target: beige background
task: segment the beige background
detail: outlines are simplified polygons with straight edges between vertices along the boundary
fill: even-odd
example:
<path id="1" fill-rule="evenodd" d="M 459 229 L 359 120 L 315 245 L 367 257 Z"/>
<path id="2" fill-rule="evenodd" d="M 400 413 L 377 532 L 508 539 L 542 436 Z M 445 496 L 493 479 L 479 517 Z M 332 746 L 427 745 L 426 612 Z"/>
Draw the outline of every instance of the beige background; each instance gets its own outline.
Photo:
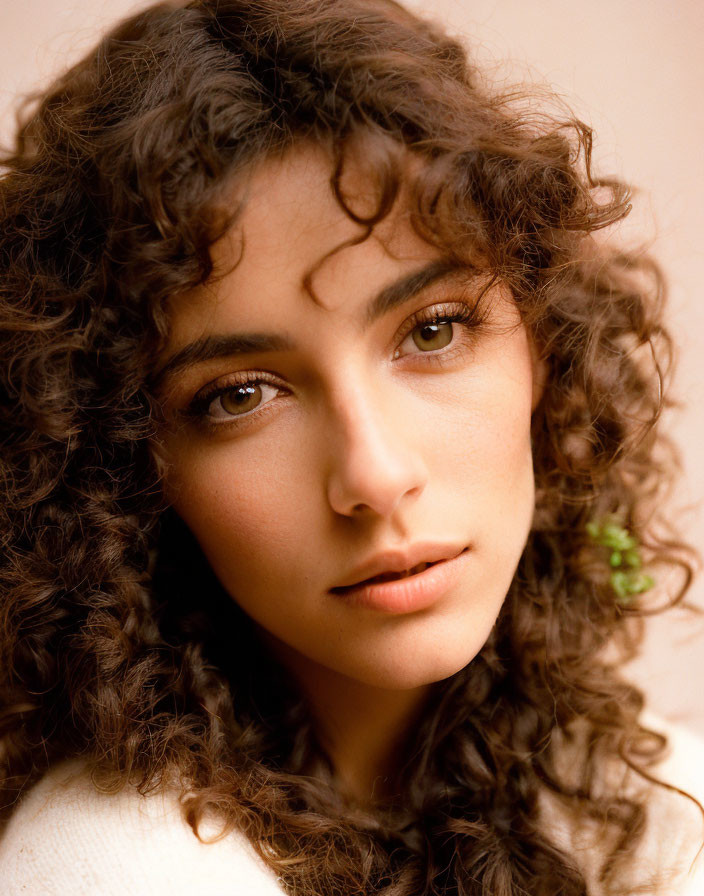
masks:
<path id="1" fill-rule="evenodd" d="M 704 54 L 700 53 L 704 30 L 704 4 L 697 0 L 589 0 L 439 0 L 425 4 L 411 0 L 408 4 L 433 13 L 466 39 L 474 55 L 498 80 L 532 80 L 552 87 L 597 131 L 597 165 L 602 171 L 623 176 L 641 188 L 634 215 L 622 229 L 623 238 L 650 240 L 669 275 L 671 290 L 671 323 L 682 352 L 675 385 L 685 407 L 666 421 L 682 448 L 685 473 L 676 501 L 683 529 L 700 551 L 704 551 L 704 413 L 704 304 L 701 299 L 701 281 L 704 270 L 704 100 Z M 49 75 L 88 49 L 100 27 L 145 4 L 127 0 L 0 0 L 0 140 L 6 141 L 12 127 L 11 110 L 15 94 L 46 82 Z M 644 651 L 628 673 L 649 692 L 651 706 L 664 717 L 684 722 L 704 735 L 704 620 L 676 611 L 651 621 Z M 691 593 L 692 600 L 704 607 L 704 581 L 699 577 Z"/>

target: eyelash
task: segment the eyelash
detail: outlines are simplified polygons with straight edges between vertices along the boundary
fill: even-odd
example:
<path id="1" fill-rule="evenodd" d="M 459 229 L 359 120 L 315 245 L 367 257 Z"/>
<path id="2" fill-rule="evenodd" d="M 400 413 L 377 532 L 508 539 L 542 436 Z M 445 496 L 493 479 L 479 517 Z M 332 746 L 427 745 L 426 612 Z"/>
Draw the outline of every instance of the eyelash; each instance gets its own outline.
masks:
<path id="1" fill-rule="evenodd" d="M 259 416 L 270 402 L 239 415 L 233 415 L 231 420 L 215 421 L 208 413 L 208 409 L 215 399 L 241 386 L 271 385 L 283 392 L 287 389 L 271 374 L 262 371 L 253 376 L 248 371 L 206 388 L 195 396 L 183 414 L 208 430 L 219 430 L 223 427 L 236 426 Z M 462 325 L 465 338 L 469 336 L 469 331 L 476 331 L 483 321 L 483 315 L 479 311 L 479 301 L 472 305 L 464 303 L 453 303 L 431 306 L 414 313 L 405 323 L 395 339 L 399 347 L 414 330 L 424 326 L 446 323 Z M 423 357 L 428 363 L 443 364 L 467 347 L 466 343 L 458 345 L 455 333 L 448 347 L 424 352 L 420 351 L 411 353 L 412 357 Z M 400 360 L 410 355 L 397 355 L 398 347 L 394 353 L 394 360 Z"/>
<path id="2" fill-rule="evenodd" d="M 431 306 L 420 310 L 411 316 L 404 325 L 397 337 L 399 347 L 414 330 L 435 324 L 448 323 L 461 325 L 463 330 L 462 335 L 467 339 L 471 332 L 476 332 L 483 321 L 483 315 L 478 308 L 480 304 L 478 300 L 473 306 L 465 303 L 451 303 Z M 456 352 L 466 348 L 466 342 L 458 344 L 457 335 L 453 333 L 453 338 L 447 349 L 440 349 L 424 352 L 413 353 L 413 357 L 421 357 L 432 363 L 445 364 L 455 356 Z M 399 360 L 407 355 L 398 355 L 398 347 L 393 357 Z"/>
<path id="3" fill-rule="evenodd" d="M 209 417 L 208 409 L 215 399 L 228 393 L 241 386 L 256 385 L 270 385 L 284 392 L 284 388 L 277 379 L 270 374 L 260 371 L 254 378 L 251 374 L 235 375 L 224 382 L 214 384 L 196 395 L 185 412 L 186 416 L 193 419 L 207 427 L 218 428 L 224 425 L 236 424 L 241 419 L 248 419 L 256 415 L 260 409 L 260 407 L 240 415 L 233 415 L 231 421 L 224 422 L 216 422 Z"/>

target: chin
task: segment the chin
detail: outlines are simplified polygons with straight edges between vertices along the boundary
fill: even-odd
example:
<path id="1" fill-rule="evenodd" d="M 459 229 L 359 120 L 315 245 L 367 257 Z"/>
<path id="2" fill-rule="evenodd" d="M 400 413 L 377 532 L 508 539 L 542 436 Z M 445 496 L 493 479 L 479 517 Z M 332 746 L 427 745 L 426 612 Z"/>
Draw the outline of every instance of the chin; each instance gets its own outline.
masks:
<path id="1" fill-rule="evenodd" d="M 449 645 L 445 643 L 439 650 L 435 643 L 425 656 L 418 649 L 414 654 L 391 658 L 385 662 L 370 664 L 344 671 L 347 675 L 369 685 L 389 690 L 408 690 L 427 686 L 451 677 L 467 666 L 481 650 L 487 639 L 483 638 L 477 643 L 472 643 L 469 650 L 467 644 Z"/>

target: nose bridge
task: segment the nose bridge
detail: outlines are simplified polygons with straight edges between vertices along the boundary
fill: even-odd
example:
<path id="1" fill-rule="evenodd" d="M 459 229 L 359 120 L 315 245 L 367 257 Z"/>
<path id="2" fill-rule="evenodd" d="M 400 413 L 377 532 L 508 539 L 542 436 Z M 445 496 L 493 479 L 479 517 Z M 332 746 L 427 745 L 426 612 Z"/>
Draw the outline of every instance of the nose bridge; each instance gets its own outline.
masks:
<path id="1" fill-rule="evenodd" d="M 383 516 L 391 515 L 405 496 L 421 493 L 427 478 L 424 463 L 415 439 L 413 421 L 404 417 L 403 410 L 379 378 L 348 376 L 345 383 L 331 395 L 329 403 L 330 463 L 327 487 L 329 503 L 337 513 L 349 516 L 367 510 Z"/>

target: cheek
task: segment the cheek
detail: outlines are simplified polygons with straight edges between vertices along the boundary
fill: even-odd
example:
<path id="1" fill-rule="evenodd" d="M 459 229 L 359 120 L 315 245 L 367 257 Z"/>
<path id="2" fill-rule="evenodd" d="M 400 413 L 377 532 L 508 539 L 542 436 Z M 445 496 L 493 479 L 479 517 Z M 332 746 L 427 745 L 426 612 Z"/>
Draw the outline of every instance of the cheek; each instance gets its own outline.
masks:
<path id="1" fill-rule="evenodd" d="M 532 384 L 530 359 L 526 350 L 509 352 L 501 362 L 470 368 L 449 384 L 443 402 L 436 397 L 432 423 L 425 427 L 424 442 L 434 469 L 442 478 L 453 477 L 468 498 L 477 498 L 483 494 L 488 501 L 492 493 L 495 499 L 521 497 L 513 491 L 519 486 L 523 492 L 527 480 L 532 483 L 531 431 L 532 401 Z"/>
<path id="2" fill-rule="evenodd" d="M 480 562 L 477 568 L 483 586 L 480 590 L 493 602 L 505 595 L 528 536 L 533 516 L 535 500 L 531 442 L 532 391 L 532 365 L 527 346 L 517 335 L 516 340 L 506 346 L 507 350 L 501 360 L 470 368 L 462 381 L 455 384 L 447 401 L 445 426 L 437 425 L 428 429 L 428 447 L 437 503 L 457 514 L 459 525 L 466 525 Z"/>
<path id="3" fill-rule="evenodd" d="M 238 450 L 233 442 L 214 449 L 181 450 L 171 458 L 171 473 L 167 478 L 167 497 L 196 538 L 215 572 L 227 586 L 234 590 L 241 584 L 252 586 L 252 575 L 255 570 L 259 583 L 266 585 L 268 578 L 275 578 L 275 557 L 287 562 L 297 554 L 300 543 L 302 510 L 310 506 L 310 489 L 307 502 L 302 477 L 291 477 L 289 467 L 280 460 L 292 456 L 278 442 L 275 450 L 268 452 L 266 444 L 259 443 L 255 461 L 249 452 Z"/>

